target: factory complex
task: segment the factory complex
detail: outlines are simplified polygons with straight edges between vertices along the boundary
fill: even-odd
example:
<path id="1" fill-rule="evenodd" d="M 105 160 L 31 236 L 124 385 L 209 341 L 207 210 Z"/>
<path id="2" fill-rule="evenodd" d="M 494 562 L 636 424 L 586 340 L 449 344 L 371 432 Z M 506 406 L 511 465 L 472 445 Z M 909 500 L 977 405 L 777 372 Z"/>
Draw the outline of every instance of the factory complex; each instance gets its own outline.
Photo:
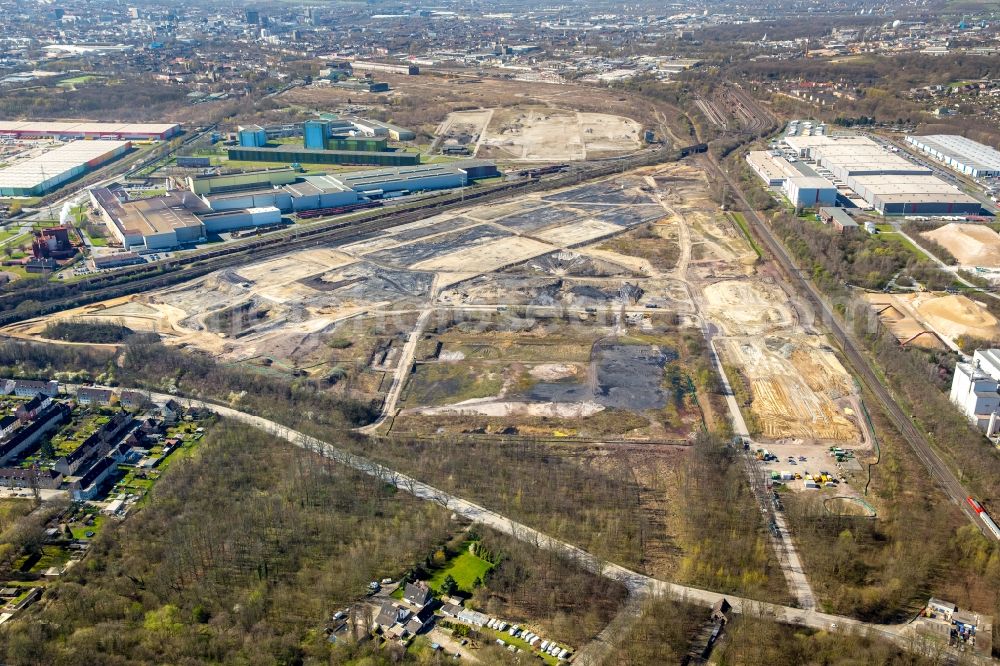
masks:
<path id="1" fill-rule="evenodd" d="M 794 206 L 811 208 L 835 205 L 838 200 L 861 204 L 883 215 L 928 215 L 979 214 L 980 202 L 933 175 L 929 168 L 915 164 L 866 137 L 857 135 L 830 135 L 814 132 L 801 133 L 789 131 L 778 147 L 769 151 L 753 151 L 747 155 L 748 164 L 769 187 L 780 187 Z"/>
<path id="2" fill-rule="evenodd" d="M 929 135 L 927 136 L 907 136 L 906 141 L 920 151 L 937 159 L 955 171 L 977 178 L 1000 177 L 1000 151 L 962 136 L 954 135 Z"/>
<path id="3" fill-rule="evenodd" d="M 187 190 L 174 190 L 161 197 L 129 200 L 110 188 L 90 189 L 90 199 L 112 233 L 127 251 L 158 251 L 203 241 L 212 235 L 238 230 L 265 227 L 282 223 L 282 214 L 320 210 L 335 214 L 353 206 L 372 205 L 373 200 L 420 191 L 463 187 L 476 179 L 498 175 L 494 163 L 481 160 L 468 160 L 456 163 L 414 166 L 327 175 L 319 174 L 302 176 L 291 167 L 230 174 L 210 174 L 187 177 Z"/>
<path id="4" fill-rule="evenodd" d="M 61 146 L 42 155 L 14 163 L 0 170 L 0 196 L 12 196 L 21 197 L 40 196 L 81 175 L 126 153 L 132 147 L 130 142 L 117 140 L 95 141 L 76 140 Z"/>
<path id="5" fill-rule="evenodd" d="M 420 155 L 388 147 L 388 140 L 404 141 L 415 139 L 415 132 L 388 123 L 358 118 L 341 118 L 333 114 L 323 114 L 319 119 L 307 121 L 290 131 L 284 125 L 276 131 L 257 125 L 239 126 L 237 132 L 238 147 L 229 148 L 229 160 L 259 162 L 282 162 L 302 164 L 339 165 L 394 166 L 416 165 L 420 163 Z M 286 143 L 270 144 L 271 139 L 288 136 L 303 136 L 302 147 Z"/>
<path id="6" fill-rule="evenodd" d="M 0 138 L 27 139 L 52 138 L 63 140 L 82 139 L 145 140 L 166 140 L 181 133 L 181 127 L 177 124 L 116 123 L 92 122 L 45 122 L 23 121 L 0 121 Z"/>

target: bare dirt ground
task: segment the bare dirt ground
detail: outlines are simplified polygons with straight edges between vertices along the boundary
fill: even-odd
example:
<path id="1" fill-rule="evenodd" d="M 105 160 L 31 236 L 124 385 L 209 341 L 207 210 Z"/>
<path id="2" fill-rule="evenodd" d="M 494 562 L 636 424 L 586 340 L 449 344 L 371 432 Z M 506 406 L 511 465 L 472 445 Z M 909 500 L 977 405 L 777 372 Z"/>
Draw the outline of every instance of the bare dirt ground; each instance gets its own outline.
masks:
<path id="1" fill-rule="evenodd" d="M 870 293 L 865 295 L 882 323 L 887 327 L 901 344 L 929 349 L 938 349 L 943 350 L 947 347 L 936 334 L 919 322 L 907 303 L 901 300 L 894 294 Z"/>
<path id="2" fill-rule="evenodd" d="M 758 417 L 762 433 L 766 438 L 775 439 L 790 437 L 839 442 L 857 440 L 859 430 L 835 401 L 853 391 L 850 377 L 832 352 L 818 347 L 818 341 L 800 338 L 755 337 L 751 338 L 727 338 L 716 341 L 720 352 L 729 362 L 738 367 L 750 383 L 753 399 L 750 410 Z"/>
<path id="3" fill-rule="evenodd" d="M 989 340 L 1000 339 L 1000 322 L 989 312 L 985 306 L 962 295 L 952 295 L 917 294 L 901 296 L 936 333 L 953 341 L 960 336 L 969 336 Z"/>
<path id="4" fill-rule="evenodd" d="M 665 166 L 654 176 L 662 200 L 680 225 L 682 249 L 677 269 L 685 274 L 707 328 L 716 333 L 715 344 L 724 362 L 740 374 L 739 378 L 730 377 L 730 381 L 745 382 L 750 400 L 748 409 L 760 427 L 759 437 L 769 440 L 797 438 L 807 442 L 857 442 L 861 433 L 841 402 L 854 393 L 853 381 L 823 338 L 802 327 L 789 296 L 774 279 L 756 268 L 756 256 L 733 222 L 720 212 L 708 195 L 708 184 L 703 175 L 686 164 Z"/>
<path id="5" fill-rule="evenodd" d="M 604 88 L 571 84 L 555 84 L 484 78 L 474 79 L 431 73 L 414 76 L 380 74 L 378 79 L 387 81 L 393 89 L 390 93 L 359 93 L 319 87 L 296 88 L 276 98 L 284 103 L 307 108 L 329 110 L 351 102 L 356 105 L 367 106 L 382 119 L 410 128 L 422 134 L 428 141 L 434 137 L 451 112 L 521 106 L 546 108 L 583 113 L 582 129 L 593 144 L 592 152 L 603 153 L 608 147 L 597 133 L 585 133 L 596 122 L 589 114 L 616 116 L 632 120 L 644 127 L 656 128 L 658 135 L 671 136 L 664 123 L 676 116 L 676 112 L 662 105 Z"/>
<path id="6" fill-rule="evenodd" d="M 994 268 L 1000 266 L 1000 234 L 983 225 L 973 224 L 949 223 L 937 229 L 920 234 L 936 242 L 945 248 L 958 260 L 961 265 L 972 267 L 978 266 Z"/>
<path id="7" fill-rule="evenodd" d="M 511 108 L 494 109 L 488 125 L 482 132 L 477 157 L 532 161 L 570 161 L 586 159 L 590 156 L 603 157 L 631 152 L 641 148 L 641 124 L 628 118 L 601 113 L 580 113 L 570 110 L 541 107 L 516 106 Z"/>

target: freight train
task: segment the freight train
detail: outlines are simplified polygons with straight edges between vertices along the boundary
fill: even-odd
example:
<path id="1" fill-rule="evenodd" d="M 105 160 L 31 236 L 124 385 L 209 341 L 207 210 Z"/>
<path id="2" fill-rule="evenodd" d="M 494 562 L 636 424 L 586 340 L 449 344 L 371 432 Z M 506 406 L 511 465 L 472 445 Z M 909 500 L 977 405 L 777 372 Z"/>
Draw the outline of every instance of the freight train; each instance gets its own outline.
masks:
<path id="1" fill-rule="evenodd" d="M 967 501 L 982 521 L 990 533 L 998 540 L 1000 540 L 1000 529 L 994 521 L 978 501 L 971 497 L 967 497 Z"/>

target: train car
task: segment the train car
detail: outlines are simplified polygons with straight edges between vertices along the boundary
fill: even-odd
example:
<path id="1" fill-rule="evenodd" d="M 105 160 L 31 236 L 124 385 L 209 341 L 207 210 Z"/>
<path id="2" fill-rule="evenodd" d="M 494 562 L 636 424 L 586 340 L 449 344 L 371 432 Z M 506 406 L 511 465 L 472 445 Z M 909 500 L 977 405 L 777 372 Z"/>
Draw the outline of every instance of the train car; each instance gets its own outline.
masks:
<path id="1" fill-rule="evenodd" d="M 1000 540 L 1000 529 L 990 516 L 985 511 L 979 514 L 987 528 L 997 540 Z"/>
<path id="2" fill-rule="evenodd" d="M 971 496 L 967 497 L 967 501 L 977 514 L 983 514 L 984 510 L 980 503 Z"/>

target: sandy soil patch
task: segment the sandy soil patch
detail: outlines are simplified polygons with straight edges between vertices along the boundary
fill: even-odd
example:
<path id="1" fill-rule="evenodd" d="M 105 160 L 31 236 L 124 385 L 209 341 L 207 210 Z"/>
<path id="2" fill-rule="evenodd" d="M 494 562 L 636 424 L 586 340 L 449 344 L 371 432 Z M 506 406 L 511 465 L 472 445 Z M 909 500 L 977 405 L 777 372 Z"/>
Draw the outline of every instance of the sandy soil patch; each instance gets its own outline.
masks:
<path id="1" fill-rule="evenodd" d="M 952 339 L 965 335 L 989 340 L 1000 339 L 1000 322 L 985 307 L 963 295 L 929 296 L 921 294 L 914 297 L 913 305 L 923 320 L 939 334 Z"/>
<path id="2" fill-rule="evenodd" d="M 929 330 L 915 318 L 910 310 L 909 306 L 891 294 L 866 294 L 867 299 L 881 321 L 902 345 L 919 347 L 929 349 L 946 349 L 946 346 L 934 332 Z"/>
<path id="3" fill-rule="evenodd" d="M 832 352 L 801 339 L 755 337 L 717 339 L 716 344 L 723 357 L 742 371 L 749 381 L 752 396 L 751 411 L 757 416 L 763 435 L 770 439 L 798 438 L 848 442 L 858 442 L 860 433 L 835 400 L 851 392 L 853 382 Z"/>
<path id="4" fill-rule="evenodd" d="M 712 320 L 717 322 L 727 334 L 748 334 L 761 333 L 791 326 L 794 322 L 793 314 L 787 304 L 789 297 L 776 285 L 758 281 L 742 280 L 726 280 L 707 285 L 703 289 L 706 311 Z"/>
<path id="5" fill-rule="evenodd" d="M 480 155 L 528 160 L 584 160 L 588 150 L 604 154 L 632 152 L 641 148 L 641 126 L 635 121 L 619 116 L 595 113 L 577 113 L 572 111 L 539 107 L 516 107 L 496 110 L 482 136 Z"/>
<path id="6" fill-rule="evenodd" d="M 1000 234 L 983 225 L 973 224 L 949 223 L 937 229 L 920 234 L 938 243 L 950 252 L 962 265 L 969 266 L 1000 267 Z"/>
<path id="7" fill-rule="evenodd" d="M 533 234 L 536 238 L 564 247 L 569 247 L 607 236 L 623 232 L 622 227 L 611 223 L 590 219 L 544 230 Z"/>
<path id="8" fill-rule="evenodd" d="M 268 285 L 285 284 L 313 275 L 319 274 L 354 262 L 354 258 L 340 251 L 324 248 L 318 248 L 290 254 L 239 268 L 236 273 L 250 282 L 262 282 Z"/>
<path id="9" fill-rule="evenodd" d="M 529 238 L 517 237 L 509 237 L 491 241 L 475 247 L 460 250 L 419 262 L 411 266 L 411 270 L 457 272 L 467 272 L 471 270 L 487 272 L 518 263 L 539 255 L 554 251 L 558 248 Z"/>
<path id="10" fill-rule="evenodd" d="M 553 381 L 580 375 L 581 370 L 579 366 L 572 364 L 554 363 L 536 365 L 529 370 L 529 374 L 535 378 L 544 381 Z"/>
<path id="11" fill-rule="evenodd" d="M 415 413 L 426 416 L 453 414 L 478 415 L 496 417 L 511 417 L 584 418 L 602 411 L 606 408 L 595 402 L 562 403 L 550 402 L 543 403 L 499 400 L 491 398 L 469 400 L 449 405 L 408 410 L 404 412 Z"/>

